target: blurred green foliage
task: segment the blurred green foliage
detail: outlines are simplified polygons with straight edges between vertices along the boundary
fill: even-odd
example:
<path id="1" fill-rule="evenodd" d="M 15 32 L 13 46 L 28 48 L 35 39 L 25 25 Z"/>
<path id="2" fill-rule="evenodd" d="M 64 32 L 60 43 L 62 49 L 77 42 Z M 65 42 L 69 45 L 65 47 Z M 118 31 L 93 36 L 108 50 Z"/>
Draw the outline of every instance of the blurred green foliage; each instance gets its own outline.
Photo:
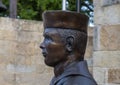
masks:
<path id="1" fill-rule="evenodd" d="M 61 10 L 62 8 L 62 0 L 18 0 L 17 7 L 17 17 L 21 19 L 37 20 L 41 20 L 42 19 L 41 16 L 42 12 L 46 10 Z M 86 14 L 91 17 L 93 17 L 91 14 L 92 11 L 93 13 L 93 0 L 80 0 L 82 1 L 81 4 L 81 12 Z M 67 0 L 68 4 L 67 6 L 67 10 L 76 11 L 76 0 Z M 3 16 L 8 17 L 9 15 L 9 0 L 2 0 L 5 5 L 7 6 L 8 10 L 6 12 L 2 13 L 0 13 L 0 16 Z M 86 7 L 88 8 L 85 8 Z"/>

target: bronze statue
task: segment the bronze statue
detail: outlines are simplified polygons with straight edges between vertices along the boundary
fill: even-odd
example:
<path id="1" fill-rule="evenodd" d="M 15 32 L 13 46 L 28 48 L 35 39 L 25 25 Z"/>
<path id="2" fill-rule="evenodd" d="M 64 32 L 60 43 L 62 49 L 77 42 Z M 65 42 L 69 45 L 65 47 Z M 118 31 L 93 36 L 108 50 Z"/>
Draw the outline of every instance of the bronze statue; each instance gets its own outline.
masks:
<path id="1" fill-rule="evenodd" d="M 95 81 L 89 72 L 88 69 L 86 61 L 84 60 L 84 56 L 86 47 L 87 39 L 87 32 L 88 18 L 86 15 L 78 13 L 67 11 L 47 11 L 43 13 L 44 31 L 43 37 L 44 35 L 44 41 L 41 43 L 40 48 L 42 49 L 42 53 L 45 59 L 45 63 L 49 66 L 53 67 L 55 76 L 53 78 L 50 84 L 51 85 L 97 85 Z"/>

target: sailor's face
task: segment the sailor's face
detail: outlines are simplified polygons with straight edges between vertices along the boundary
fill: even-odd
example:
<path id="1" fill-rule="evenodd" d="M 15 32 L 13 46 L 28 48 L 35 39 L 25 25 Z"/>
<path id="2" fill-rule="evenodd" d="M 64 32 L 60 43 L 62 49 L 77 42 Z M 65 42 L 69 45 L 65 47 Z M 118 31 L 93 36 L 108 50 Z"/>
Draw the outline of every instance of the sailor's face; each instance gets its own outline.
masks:
<path id="1" fill-rule="evenodd" d="M 65 61 L 66 59 L 66 51 L 65 46 L 61 39 L 61 37 L 57 31 L 57 29 L 53 28 L 46 28 L 44 31 L 44 35 L 43 33 L 44 39 L 42 43 L 41 42 L 40 48 L 42 49 L 42 53 L 45 58 L 45 63 L 49 66 L 53 66 L 53 67 L 61 62 Z"/>

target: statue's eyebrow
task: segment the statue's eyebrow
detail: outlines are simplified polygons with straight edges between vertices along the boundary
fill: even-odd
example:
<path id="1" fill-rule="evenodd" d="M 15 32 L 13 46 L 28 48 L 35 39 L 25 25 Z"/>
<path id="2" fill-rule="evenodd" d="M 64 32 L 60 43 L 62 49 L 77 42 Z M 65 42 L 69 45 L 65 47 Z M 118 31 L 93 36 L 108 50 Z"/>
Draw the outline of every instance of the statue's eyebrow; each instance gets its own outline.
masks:
<path id="1" fill-rule="evenodd" d="M 49 36 L 54 35 L 48 32 L 46 32 L 42 35 L 45 37 L 45 36 Z"/>
<path id="2" fill-rule="evenodd" d="M 49 32 L 45 32 L 44 31 L 43 36 L 49 35 Z"/>

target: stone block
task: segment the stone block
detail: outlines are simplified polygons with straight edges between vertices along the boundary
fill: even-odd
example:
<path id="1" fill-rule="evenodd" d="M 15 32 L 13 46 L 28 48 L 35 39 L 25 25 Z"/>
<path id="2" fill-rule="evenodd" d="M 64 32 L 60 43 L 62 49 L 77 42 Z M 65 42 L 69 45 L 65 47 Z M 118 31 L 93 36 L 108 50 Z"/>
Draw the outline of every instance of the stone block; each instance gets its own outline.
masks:
<path id="1" fill-rule="evenodd" d="M 98 67 L 93 67 L 93 76 L 96 81 L 98 85 L 105 85 L 105 84 L 107 81 L 107 69 Z"/>
<path id="2" fill-rule="evenodd" d="M 31 20 L 33 21 L 29 20 L 18 19 L 6 18 L 2 18 L 1 16 L 0 21 L 0 26 L 1 26 L 0 30 L 16 30 L 23 31 L 27 31 L 31 32 L 29 31 L 34 32 L 42 32 L 43 30 L 43 23 L 40 21 L 35 21 Z"/>
<path id="3" fill-rule="evenodd" d="M 13 28 L 13 24 L 15 19 L 6 18 L 2 18 L 1 16 L 0 21 L 0 27 L 1 25 L 0 30 L 9 30 L 13 31 L 17 29 L 14 27 Z"/>
<path id="4" fill-rule="evenodd" d="M 15 76 L 16 75 L 12 74 L 5 69 L 1 69 L 0 67 L 0 85 L 14 85 L 15 83 Z"/>
<path id="5" fill-rule="evenodd" d="M 105 84 L 102 85 L 120 85 L 120 84 L 110 83 L 107 83 Z"/>
<path id="6" fill-rule="evenodd" d="M 88 68 L 90 73 L 91 73 L 92 76 L 93 74 L 93 66 L 89 66 Z"/>
<path id="7" fill-rule="evenodd" d="M 14 56 L 15 50 L 14 50 L 16 47 L 16 42 L 12 41 L 0 40 L 0 49 L 1 47 L 0 51 L 0 55 L 9 57 L 10 56 Z"/>
<path id="8" fill-rule="evenodd" d="M 0 40 L 8 40 L 12 41 L 17 40 L 17 32 L 16 31 L 4 30 L 0 30 Z"/>
<path id="9" fill-rule="evenodd" d="M 120 85 L 120 84 L 109 83 L 106 83 L 102 84 L 97 84 L 100 85 Z"/>
<path id="10" fill-rule="evenodd" d="M 120 68 L 120 51 L 97 51 L 93 53 L 93 66 L 97 67 L 108 68 Z"/>
<path id="11" fill-rule="evenodd" d="M 85 59 L 87 59 L 87 60 L 91 58 L 92 58 L 93 48 L 93 27 L 88 27 L 88 38 L 86 50 L 85 55 Z"/>
<path id="12" fill-rule="evenodd" d="M 40 47 L 39 49 L 39 44 L 33 41 L 34 42 L 17 42 L 15 53 L 15 54 L 19 56 L 19 55 L 22 56 L 20 55 L 27 57 L 33 56 L 37 56 L 41 57 L 42 56 L 41 52 L 42 54 Z M 39 43 L 40 43 L 40 42 L 39 41 Z"/>
<path id="13" fill-rule="evenodd" d="M 94 0 L 94 6 L 97 7 L 99 7 L 110 6 L 113 5 L 120 4 L 120 0 Z"/>
<path id="14" fill-rule="evenodd" d="M 100 46 L 100 29 L 101 27 L 100 26 L 96 26 L 95 28 L 94 26 L 94 30 L 93 43 L 93 49 L 94 51 L 99 50 Z"/>
<path id="15" fill-rule="evenodd" d="M 31 60 L 31 62 L 33 65 L 40 64 L 44 64 L 44 56 L 43 58 L 42 54 L 39 53 L 39 54 L 32 56 L 31 57 L 32 62 Z"/>
<path id="16" fill-rule="evenodd" d="M 92 58 L 93 48 L 93 37 L 88 37 L 88 41 L 86 49 L 85 58 L 86 59 Z"/>
<path id="17" fill-rule="evenodd" d="M 0 68 L 1 70 L 7 66 L 5 65 L 12 63 L 10 64 L 14 64 L 15 56 L 15 55 L 10 56 L 12 55 L 7 56 L 1 55 L 0 56 Z"/>
<path id="18" fill-rule="evenodd" d="M 53 73 L 53 69 L 49 67 L 48 67 L 44 64 L 36 64 L 36 73 L 40 74 L 45 73 Z"/>
<path id="19" fill-rule="evenodd" d="M 101 28 L 100 35 L 100 46 L 101 50 L 120 50 L 120 24 L 118 25 L 112 25 L 104 26 Z"/>
<path id="20" fill-rule="evenodd" d="M 51 78 L 50 76 L 53 74 L 47 73 L 40 74 L 34 73 L 22 73 L 20 74 L 16 74 L 16 84 L 19 85 L 49 85 Z"/>
<path id="21" fill-rule="evenodd" d="M 84 59 L 87 61 L 88 67 L 92 67 L 93 65 L 93 58 L 87 58 L 89 59 Z"/>
<path id="22" fill-rule="evenodd" d="M 108 72 L 108 82 L 111 83 L 120 84 L 120 69 L 109 69 Z"/>
<path id="23" fill-rule="evenodd" d="M 96 8 L 100 8 L 102 3 L 102 0 L 93 0 L 94 7 Z"/>
<path id="24" fill-rule="evenodd" d="M 35 55 L 36 51 L 35 44 L 34 42 L 30 42 L 22 43 L 18 42 L 16 46 L 16 49 L 15 54 L 20 55 L 27 56 L 31 56 Z"/>
<path id="25" fill-rule="evenodd" d="M 103 6 L 109 6 L 117 4 L 120 4 L 120 0 L 103 0 Z"/>
<path id="26" fill-rule="evenodd" d="M 24 43 L 29 42 L 40 42 L 42 39 L 41 35 L 42 37 L 42 33 L 36 32 L 30 32 L 22 31 L 18 31 L 17 37 L 17 41 L 20 42 L 26 42 Z"/>
<path id="27" fill-rule="evenodd" d="M 94 50 L 99 50 L 106 51 L 104 50 L 111 51 L 120 50 L 120 24 L 116 25 L 112 25 L 102 26 L 103 27 L 99 26 L 94 29 L 95 30 L 94 39 Z"/>
<path id="28" fill-rule="evenodd" d="M 43 32 L 43 22 L 41 21 L 34 21 L 26 20 L 22 20 L 19 22 L 20 26 L 20 30 L 22 31 L 35 32 Z"/>
<path id="29" fill-rule="evenodd" d="M 24 65 L 26 64 L 22 65 L 18 64 L 19 63 L 15 63 L 13 64 L 11 63 L 7 65 L 6 68 L 7 71 L 12 74 L 21 73 L 26 73 L 35 72 L 36 69 L 35 66 L 34 66 L 30 65 L 32 66 L 28 65 Z"/>
<path id="30" fill-rule="evenodd" d="M 36 81 L 37 85 L 49 85 L 51 80 L 53 76 L 53 73 L 46 73 L 42 74 L 37 74 L 37 78 L 41 80 Z"/>
<path id="31" fill-rule="evenodd" d="M 29 65 L 27 66 L 32 65 L 32 63 L 31 56 L 21 55 L 16 55 L 15 61 L 17 65 Z"/>
<path id="32" fill-rule="evenodd" d="M 94 16 L 95 14 L 94 19 L 96 25 L 102 24 L 100 25 L 103 25 L 110 24 L 108 25 L 113 24 L 120 24 L 120 10 L 117 10 L 120 8 L 120 4 L 113 4 L 109 6 L 104 6 L 105 2 L 105 1 L 109 1 L 107 0 L 94 0 Z M 115 1 L 117 0 L 113 0 L 111 1 Z M 112 0 L 109 0 L 110 1 Z"/>
<path id="33" fill-rule="evenodd" d="M 88 27 L 88 35 L 89 37 L 93 37 L 94 27 Z"/>

